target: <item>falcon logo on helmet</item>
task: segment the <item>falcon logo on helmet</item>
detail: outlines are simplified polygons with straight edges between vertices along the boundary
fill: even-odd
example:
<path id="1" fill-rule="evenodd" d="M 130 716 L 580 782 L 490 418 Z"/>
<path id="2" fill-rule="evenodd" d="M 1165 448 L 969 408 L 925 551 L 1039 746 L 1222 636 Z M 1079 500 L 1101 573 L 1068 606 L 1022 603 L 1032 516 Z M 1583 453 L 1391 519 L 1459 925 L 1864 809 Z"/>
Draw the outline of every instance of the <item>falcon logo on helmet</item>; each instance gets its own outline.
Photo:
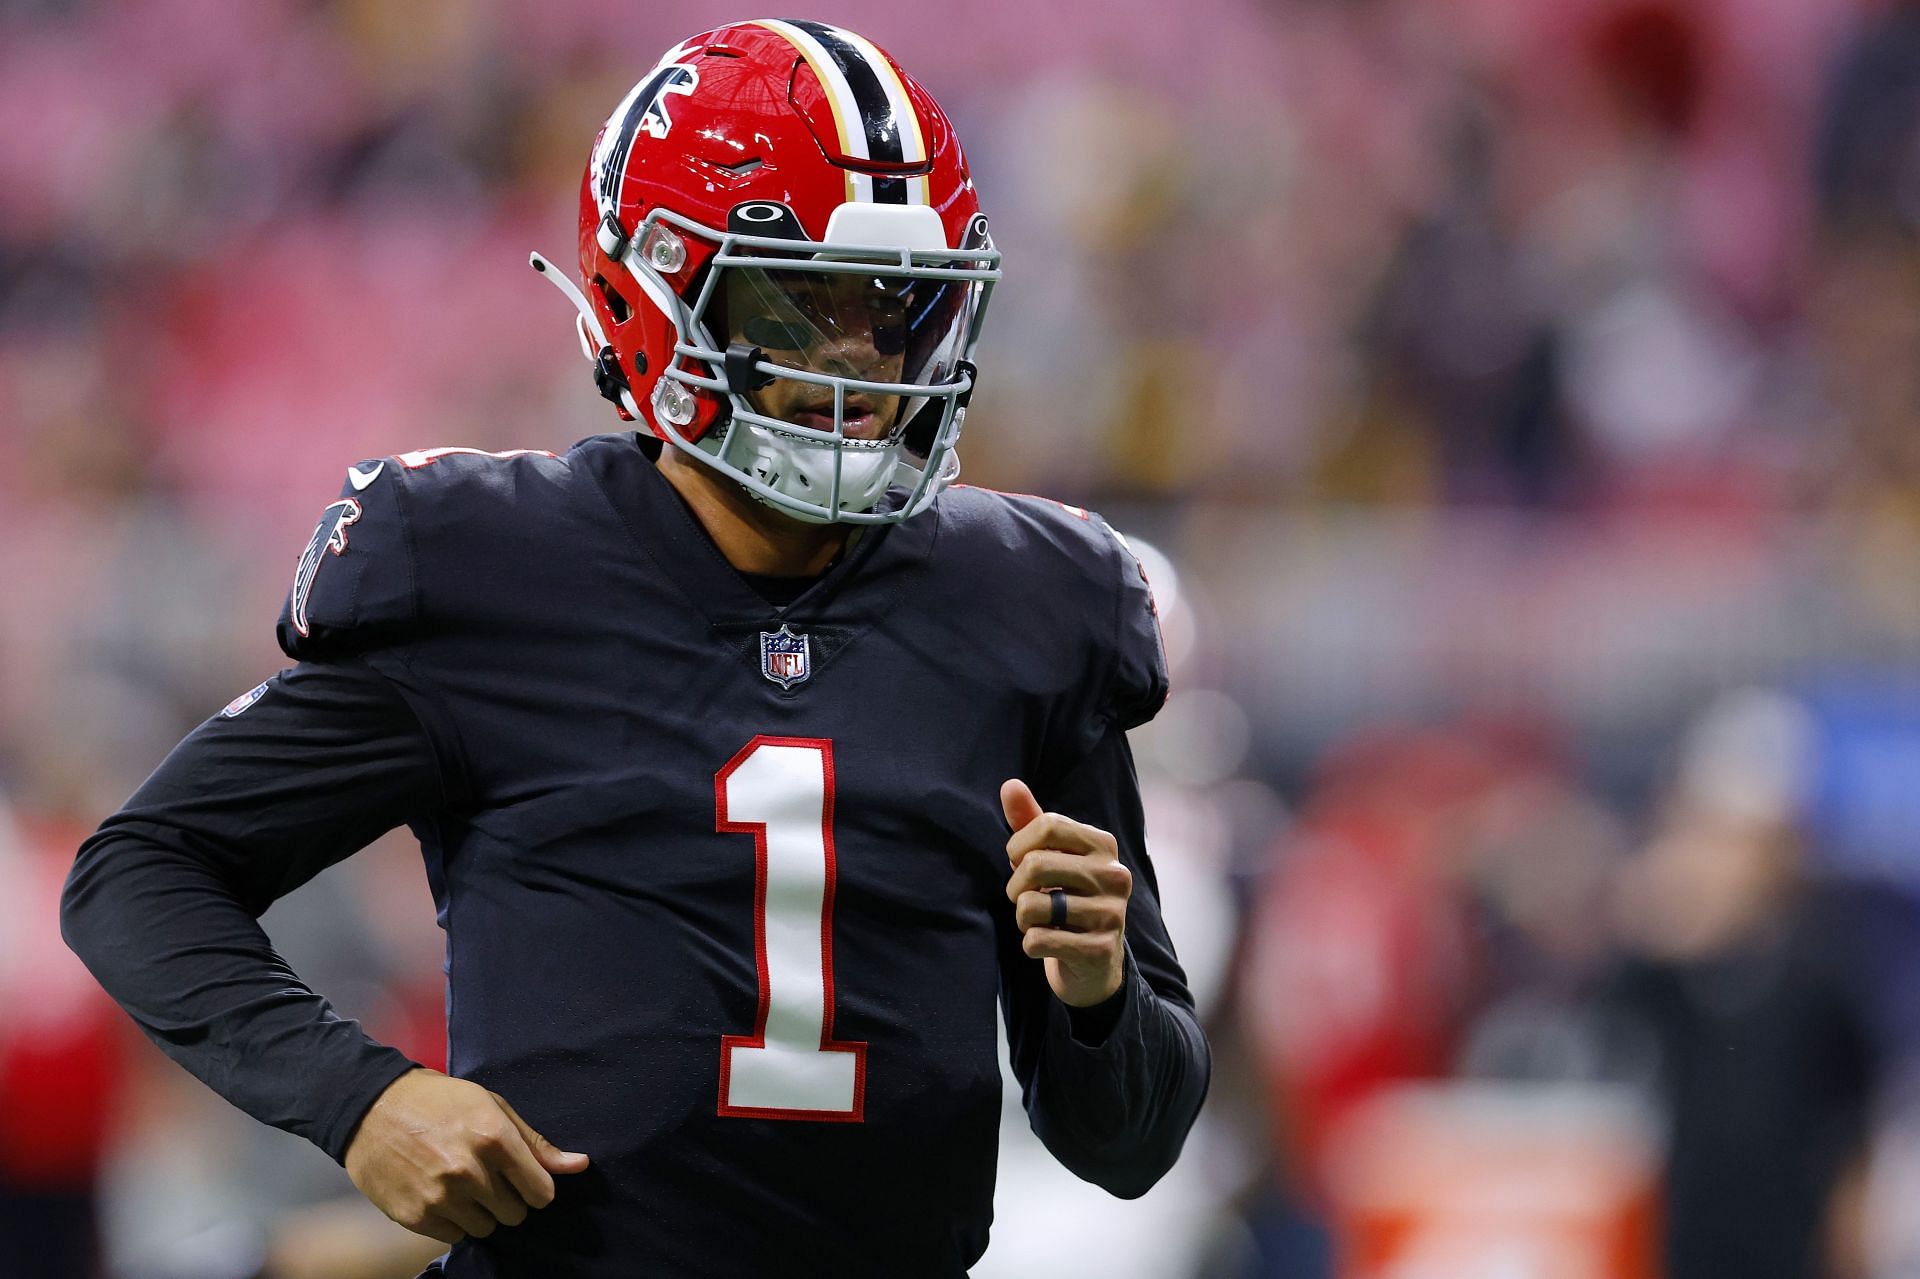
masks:
<path id="1" fill-rule="evenodd" d="M 536 253 L 532 262 L 576 304 L 579 333 L 602 394 L 668 444 L 734 479 L 757 498 L 800 520 L 891 523 L 924 510 L 959 471 L 955 450 L 974 383 L 973 352 L 999 265 L 958 138 L 937 103 L 881 50 L 856 33 L 822 23 L 764 20 L 721 27 L 678 44 L 620 101 L 596 140 L 580 192 L 581 289 Z"/>
<path id="2" fill-rule="evenodd" d="M 693 68 L 677 64 L 662 69 L 654 78 L 659 81 L 659 86 L 651 95 L 640 119 L 640 129 L 654 139 L 665 139 L 671 130 L 672 120 L 667 108 L 666 94 L 691 95 L 699 83 L 698 74 Z"/>
<path id="3" fill-rule="evenodd" d="M 637 132 L 661 141 L 668 137 L 673 123 L 663 99 L 668 92 L 689 96 L 699 84 L 698 71 L 680 62 L 667 62 L 635 85 L 616 109 L 595 146 L 590 169 L 601 203 L 613 201 L 624 179 L 626 166 Z"/>

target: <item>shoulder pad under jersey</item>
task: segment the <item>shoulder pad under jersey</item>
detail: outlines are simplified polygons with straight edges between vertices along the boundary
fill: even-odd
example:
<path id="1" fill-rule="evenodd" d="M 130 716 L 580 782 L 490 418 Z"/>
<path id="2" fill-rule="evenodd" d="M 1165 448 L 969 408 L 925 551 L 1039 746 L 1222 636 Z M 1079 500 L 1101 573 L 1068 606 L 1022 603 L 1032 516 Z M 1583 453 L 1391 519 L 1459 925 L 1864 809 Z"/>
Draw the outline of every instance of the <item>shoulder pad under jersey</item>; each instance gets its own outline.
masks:
<path id="1" fill-rule="evenodd" d="M 1021 571 L 1013 576 L 1035 582 L 1045 594 L 1045 605 L 1058 625 L 1073 619 L 1084 629 L 1084 648 L 1094 686 L 1089 690 L 1090 732 L 1097 735 L 1110 723 L 1128 729 L 1152 719 L 1167 699 L 1169 681 L 1157 609 L 1145 572 L 1124 539 L 1097 513 L 1046 498 L 955 485 L 943 498 L 956 497 L 947 507 L 966 537 L 978 537 L 1017 556 Z"/>
<path id="2" fill-rule="evenodd" d="M 1105 692 L 1104 710 L 1109 719 L 1128 730 L 1153 718 L 1164 705 L 1171 687 L 1157 605 L 1144 568 L 1123 537 L 1096 514 L 1092 518 L 1112 542 L 1117 551 L 1113 561 L 1116 581 L 1113 666 Z"/>
<path id="3" fill-rule="evenodd" d="M 469 448 L 441 448 L 364 461 L 349 468 L 337 498 L 326 507 L 300 555 L 276 631 L 280 646 L 291 658 L 310 659 L 356 653 L 403 641 L 419 627 L 422 613 L 421 566 L 416 562 L 422 524 L 438 525 L 448 513 L 439 508 L 486 502 L 486 493 L 502 486 L 506 461 L 522 457 L 552 458 L 553 454 L 525 449 L 496 454 Z"/>

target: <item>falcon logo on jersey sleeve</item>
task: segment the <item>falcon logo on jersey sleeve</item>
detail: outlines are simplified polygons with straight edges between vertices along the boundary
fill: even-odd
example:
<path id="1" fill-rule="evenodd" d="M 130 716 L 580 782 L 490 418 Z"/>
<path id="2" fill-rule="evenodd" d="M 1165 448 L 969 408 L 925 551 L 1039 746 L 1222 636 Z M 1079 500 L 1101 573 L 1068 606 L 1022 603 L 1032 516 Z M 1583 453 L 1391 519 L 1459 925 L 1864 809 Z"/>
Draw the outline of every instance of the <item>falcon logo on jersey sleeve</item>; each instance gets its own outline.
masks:
<path id="1" fill-rule="evenodd" d="M 294 628 L 303 637 L 310 635 L 307 608 L 314 582 L 328 551 L 337 556 L 343 553 L 348 547 L 347 528 L 359 520 L 363 512 L 361 504 L 353 498 L 343 498 L 327 507 L 299 561 L 291 597 L 290 614 Z"/>

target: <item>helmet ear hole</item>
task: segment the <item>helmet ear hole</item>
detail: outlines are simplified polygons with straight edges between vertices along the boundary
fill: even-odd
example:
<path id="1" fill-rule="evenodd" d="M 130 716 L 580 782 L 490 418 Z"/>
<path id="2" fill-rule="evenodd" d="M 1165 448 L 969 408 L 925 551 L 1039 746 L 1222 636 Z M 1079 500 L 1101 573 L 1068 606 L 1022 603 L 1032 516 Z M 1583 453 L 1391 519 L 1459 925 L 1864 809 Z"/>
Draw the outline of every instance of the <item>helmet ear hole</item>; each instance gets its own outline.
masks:
<path id="1" fill-rule="evenodd" d="M 603 298 L 616 324 L 624 324 L 631 317 L 632 309 L 626 301 L 609 283 L 603 276 L 595 275 L 592 282 Z"/>

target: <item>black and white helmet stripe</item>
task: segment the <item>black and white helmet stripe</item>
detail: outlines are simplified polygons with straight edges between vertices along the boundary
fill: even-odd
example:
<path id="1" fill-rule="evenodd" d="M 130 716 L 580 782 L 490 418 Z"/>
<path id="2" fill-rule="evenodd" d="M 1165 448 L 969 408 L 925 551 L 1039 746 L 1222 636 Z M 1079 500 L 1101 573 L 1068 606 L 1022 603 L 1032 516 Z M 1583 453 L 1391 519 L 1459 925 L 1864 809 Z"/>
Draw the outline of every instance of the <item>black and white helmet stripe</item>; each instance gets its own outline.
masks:
<path id="1" fill-rule="evenodd" d="M 811 66 L 823 85 L 847 155 L 884 164 L 918 165 L 928 160 L 925 137 L 899 74 L 875 46 L 857 34 L 828 24 L 810 21 L 762 20 L 759 24 L 785 37 Z M 849 199 L 867 201 L 922 204 L 929 203 L 925 176 L 879 177 L 854 172 L 849 175 Z"/>
<path id="2" fill-rule="evenodd" d="M 797 20 L 792 25 L 812 35 L 826 51 L 845 78 L 859 112 L 869 158 L 877 162 L 895 164 L 904 163 L 901 134 L 901 122 L 873 67 L 855 45 L 837 29 L 823 23 Z"/>

